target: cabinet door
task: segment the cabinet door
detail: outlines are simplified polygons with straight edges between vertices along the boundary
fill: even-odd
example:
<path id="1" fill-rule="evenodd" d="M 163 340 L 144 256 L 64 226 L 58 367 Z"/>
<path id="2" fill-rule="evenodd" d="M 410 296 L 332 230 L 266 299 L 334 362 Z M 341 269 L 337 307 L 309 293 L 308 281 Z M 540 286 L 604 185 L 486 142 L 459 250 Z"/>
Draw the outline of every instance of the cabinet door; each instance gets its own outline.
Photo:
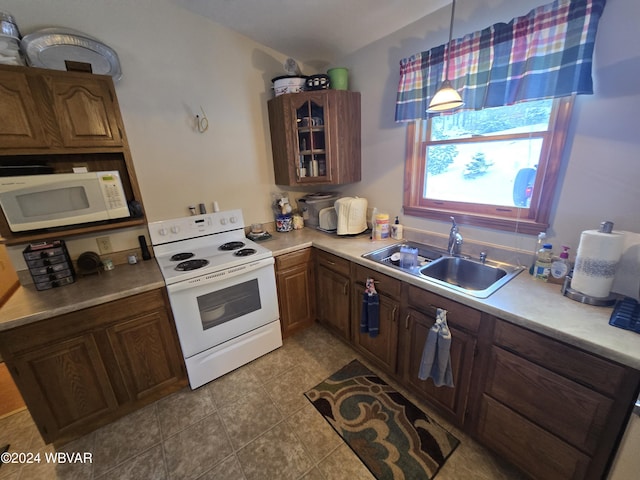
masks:
<path id="1" fill-rule="evenodd" d="M 19 389 L 45 441 L 49 442 L 64 435 L 67 431 L 112 412 L 118 408 L 117 400 L 113 390 L 105 367 L 100 356 L 94 335 L 86 334 L 49 346 L 36 349 L 7 361 Z"/>
<path id="2" fill-rule="evenodd" d="M 422 355 L 429 331 L 435 322 L 435 310 L 429 315 L 410 309 L 405 317 L 404 331 L 406 350 L 405 354 L 403 378 L 405 382 L 419 392 L 425 395 L 427 400 L 448 416 L 450 420 L 462 427 L 465 417 L 476 343 L 475 337 L 456 328 L 449 322 L 449 327 L 452 337 L 450 351 L 454 388 L 444 386 L 436 387 L 431 378 L 423 381 L 418 378 Z"/>
<path id="3" fill-rule="evenodd" d="M 281 95 L 269 101 L 268 106 L 275 178 L 276 184 L 284 185 L 337 184 L 352 183 L 361 180 L 361 155 L 360 96 L 358 92 L 331 90 L 315 91 Z"/>
<path id="4" fill-rule="evenodd" d="M 310 258 L 310 249 L 285 255 L 276 258 L 276 278 L 281 325 L 283 337 L 287 337 L 298 331 L 311 326 L 315 319 L 315 288 L 313 263 Z"/>
<path id="5" fill-rule="evenodd" d="M 61 77 L 55 76 L 51 84 L 54 103 L 54 109 L 62 138 L 63 146 L 71 147 L 122 146 L 122 138 L 119 128 L 114 103 L 115 95 L 106 79 L 85 77 L 80 81 L 74 77 Z"/>
<path id="6" fill-rule="evenodd" d="M 353 331 L 353 341 L 356 347 L 390 373 L 395 373 L 396 369 L 396 365 L 398 334 L 398 319 L 400 306 L 399 302 L 390 298 L 385 295 L 379 295 L 379 301 L 380 305 L 379 310 L 380 328 L 379 333 L 376 337 L 372 337 L 367 333 L 361 333 L 359 327 L 363 304 L 362 300 L 365 290 L 364 286 L 358 283 L 354 286 L 353 305 L 352 311 L 353 313 L 352 325 Z"/>
<path id="7" fill-rule="evenodd" d="M 165 311 L 153 311 L 108 327 L 106 332 L 131 400 L 135 401 L 150 396 L 155 396 L 167 388 L 171 388 L 184 377 L 181 366 L 182 361 L 177 342 L 170 325 L 170 320 Z"/>
<path id="8" fill-rule="evenodd" d="M 317 298 L 318 320 L 331 328 L 346 339 L 349 339 L 350 331 L 349 323 L 350 317 L 350 282 L 349 278 L 340 275 L 320 264 L 318 267 L 318 293 Z"/>
<path id="9" fill-rule="evenodd" d="M 20 72 L 0 71 L 0 148 L 6 149 L 17 148 L 40 148 L 48 146 L 42 118 L 36 106 L 35 99 L 29 84 L 27 75 Z"/>
<path id="10" fill-rule="evenodd" d="M 330 165 L 331 153 L 326 129 L 328 106 L 326 96 L 318 95 L 310 95 L 300 101 L 294 95 L 291 99 L 291 106 L 293 113 L 295 137 L 296 142 L 293 147 L 297 157 L 296 175 L 299 183 L 331 183 L 333 170 Z"/>
<path id="11" fill-rule="evenodd" d="M 481 403 L 478 438 L 483 443 L 528 473 L 532 478 L 542 480 L 575 480 L 587 478 L 602 478 L 598 474 L 589 471 L 590 459 L 587 455 L 575 448 L 488 396 L 482 395 Z"/>
<path id="12" fill-rule="evenodd" d="M 518 356 L 494 346 L 492 352 L 485 388 L 485 393 L 558 437 L 589 454 L 594 454 L 599 443 L 613 404 L 613 400 L 586 387 L 545 369 Z"/>

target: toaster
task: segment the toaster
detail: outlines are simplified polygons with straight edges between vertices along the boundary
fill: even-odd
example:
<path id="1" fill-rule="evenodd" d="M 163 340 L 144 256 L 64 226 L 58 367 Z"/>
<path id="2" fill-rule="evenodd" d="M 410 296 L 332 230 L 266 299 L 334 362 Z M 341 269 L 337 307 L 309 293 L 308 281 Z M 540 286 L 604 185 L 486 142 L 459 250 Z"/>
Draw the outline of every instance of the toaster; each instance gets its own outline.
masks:
<path id="1" fill-rule="evenodd" d="M 367 222 L 367 210 L 368 204 L 367 199 L 358 197 L 345 197 L 337 199 L 334 204 L 337 216 L 337 235 L 356 235 L 366 231 L 368 227 Z"/>
<path id="2" fill-rule="evenodd" d="M 333 232 L 337 231 L 337 215 L 335 207 L 328 207 L 320 210 L 319 213 L 319 224 L 317 228 L 324 231 Z"/>

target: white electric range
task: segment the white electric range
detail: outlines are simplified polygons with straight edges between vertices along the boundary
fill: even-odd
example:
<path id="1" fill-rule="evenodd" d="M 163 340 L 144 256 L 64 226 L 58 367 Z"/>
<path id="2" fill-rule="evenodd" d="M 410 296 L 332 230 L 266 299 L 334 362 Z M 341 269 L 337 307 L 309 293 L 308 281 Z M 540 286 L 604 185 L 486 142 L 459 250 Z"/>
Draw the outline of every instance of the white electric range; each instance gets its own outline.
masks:
<path id="1" fill-rule="evenodd" d="M 244 231 L 244 221 L 241 210 L 231 210 L 149 223 L 148 227 L 157 262 L 164 278 L 192 390 L 277 348 L 282 345 L 273 257 L 271 251 L 246 238 Z"/>

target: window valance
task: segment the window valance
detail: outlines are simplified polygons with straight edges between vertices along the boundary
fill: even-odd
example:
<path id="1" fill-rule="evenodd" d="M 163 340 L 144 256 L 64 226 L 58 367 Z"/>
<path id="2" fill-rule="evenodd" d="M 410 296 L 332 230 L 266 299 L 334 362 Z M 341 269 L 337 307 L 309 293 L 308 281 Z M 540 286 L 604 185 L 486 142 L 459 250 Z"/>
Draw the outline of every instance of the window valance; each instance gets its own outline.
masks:
<path id="1" fill-rule="evenodd" d="M 560 97 L 575 94 L 593 94 L 593 86 L 591 74 L 593 52 L 598 22 L 607 0 L 557 0 L 532 10 L 526 15 L 512 20 L 508 23 L 498 23 L 485 29 L 452 40 L 448 77 L 454 88 L 460 92 L 465 103 L 463 108 L 474 109 L 508 105 L 523 101 Z M 396 105 L 396 122 L 402 122 L 428 118 L 426 110 L 430 100 L 445 77 L 444 67 L 447 47 L 446 43 L 400 61 L 400 77 Z"/>

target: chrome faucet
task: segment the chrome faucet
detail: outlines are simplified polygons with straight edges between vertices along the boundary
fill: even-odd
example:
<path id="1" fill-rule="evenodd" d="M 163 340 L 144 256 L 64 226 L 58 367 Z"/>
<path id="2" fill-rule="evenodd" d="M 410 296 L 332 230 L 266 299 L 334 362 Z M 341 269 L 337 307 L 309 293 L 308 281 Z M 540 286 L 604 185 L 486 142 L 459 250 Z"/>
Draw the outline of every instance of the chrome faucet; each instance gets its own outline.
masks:
<path id="1" fill-rule="evenodd" d="M 451 216 L 452 226 L 449 234 L 448 249 L 449 254 L 453 256 L 460 254 L 461 245 L 463 244 L 463 238 L 460 233 L 457 225 L 453 216 Z"/>

